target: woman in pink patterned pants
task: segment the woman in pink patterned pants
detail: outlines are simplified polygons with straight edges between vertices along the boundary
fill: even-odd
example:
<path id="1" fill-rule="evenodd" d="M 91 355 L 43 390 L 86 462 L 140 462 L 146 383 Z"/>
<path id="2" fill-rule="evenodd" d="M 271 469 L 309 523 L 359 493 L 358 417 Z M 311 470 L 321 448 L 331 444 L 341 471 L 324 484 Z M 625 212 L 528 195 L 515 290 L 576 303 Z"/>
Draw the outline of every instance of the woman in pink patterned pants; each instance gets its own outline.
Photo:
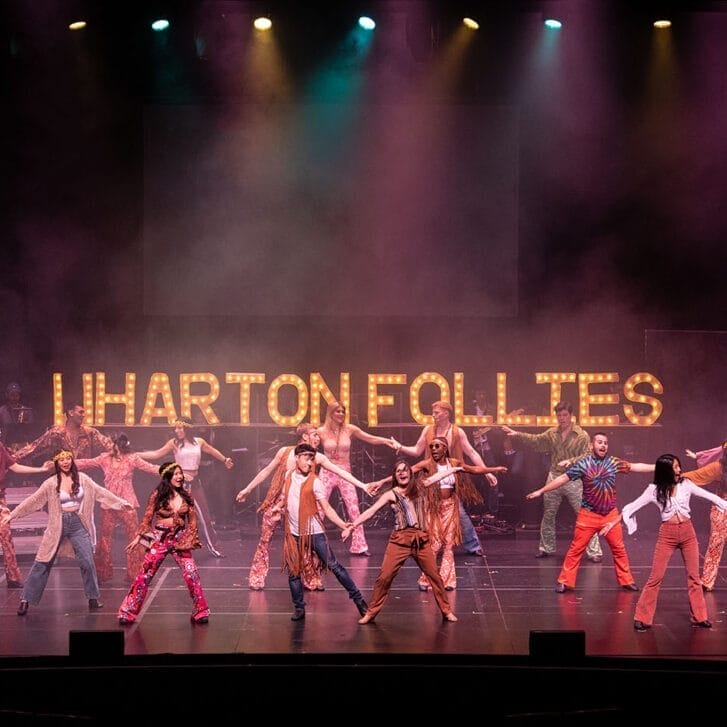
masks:
<path id="1" fill-rule="evenodd" d="M 144 517 L 135 538 L 127 545 L 127 551 L 131 550 L 146 538 L 149 548 L 140 571 L 134 580 L 118 611 L 119 623 L 123 625 L 133 623 L 141 611 L 151 581 L 167 555 L 171 554 L 181 571 L 193 602 L 192 623 L 208 623 L 209 610 L 201 584 L 198 571 L 191 553 L 192 549 L 201 547 L 197 527 L 194 501 L 184 488 L 184 475 L 180 466 L 173 462 L 163 464 L 159 470 L 162 479 L 159 485 L 150 495 Z"/>

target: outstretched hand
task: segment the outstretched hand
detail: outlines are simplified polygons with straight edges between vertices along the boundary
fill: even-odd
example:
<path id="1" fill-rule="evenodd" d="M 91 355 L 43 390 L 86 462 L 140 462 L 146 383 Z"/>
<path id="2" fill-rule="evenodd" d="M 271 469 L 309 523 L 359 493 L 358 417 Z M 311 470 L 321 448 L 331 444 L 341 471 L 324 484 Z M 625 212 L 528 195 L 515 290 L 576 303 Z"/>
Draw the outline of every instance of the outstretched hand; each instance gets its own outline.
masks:
<path id="1" fill-rule="evenodd" d="M 242 503 L 246 501 L 247 498 L 249 493 L 244 489 L 237 493 L 236 498 L 235 498 L 238 503 Z"/>
<path id="2" fill-rule="evenodd" d="M 126 552 L 129 553 L 139 544 L 140 540 L 140 536 L 138 535 L 133 539 L 132 539 L 126 547 Z"/>
<path id="3" fill-rule="evenodd" d="M 697 458 L 696 452 L 693 451 L 689 449 L 686 449 L 685 452 L 688 457 L 696 460 Z"/>
<path id="4" fill-rule="evenodd" d="M 542 489 L 538 489 L 529 493 L 526 495 L 526 499 L 530 500 L 535 499 L 539 497 L 543 494 Z"/>

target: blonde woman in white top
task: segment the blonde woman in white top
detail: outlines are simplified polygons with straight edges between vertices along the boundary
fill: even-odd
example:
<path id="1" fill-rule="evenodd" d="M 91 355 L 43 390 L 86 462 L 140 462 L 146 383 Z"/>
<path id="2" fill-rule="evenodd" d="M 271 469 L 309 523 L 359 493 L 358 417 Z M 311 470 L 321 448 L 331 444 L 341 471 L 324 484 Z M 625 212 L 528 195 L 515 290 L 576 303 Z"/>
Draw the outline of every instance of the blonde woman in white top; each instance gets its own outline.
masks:
<path id="1" fill-rule="evenodd" d="M 622 517 L 630 535 L 636 530 L 635 512 L 651 502 L 659 508 L 662 521 L 654 551 L 651 573 L 637 603 L 634 618 L 634 627 L 638 632 L 651 628 L 659 592 L 670 558 L 675 550 L 680 550 L 685 564 L 692 626 L 711 629 L 699 574 L 699 546 L 690 515 L 690 499 L 692 495 L 709 500 L 722 510 L 727 510 L 727 501 L 683 478 L 680 460 L 674 454 L 664 454 L 655 461 L 654 483 L 648 486 L 640 497 L 622 508 Z M 610 529 L 616 522 L 607 524 L 604 530 Z"/>

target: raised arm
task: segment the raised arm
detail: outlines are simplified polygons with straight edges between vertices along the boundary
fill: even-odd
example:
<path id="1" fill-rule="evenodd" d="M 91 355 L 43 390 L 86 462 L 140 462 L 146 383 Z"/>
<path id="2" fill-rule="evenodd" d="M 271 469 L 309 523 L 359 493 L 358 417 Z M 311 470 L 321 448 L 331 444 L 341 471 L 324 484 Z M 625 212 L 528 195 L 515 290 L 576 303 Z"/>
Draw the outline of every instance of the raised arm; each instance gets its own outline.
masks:
<path id="1" fill-rule="evenodd" d="M 203 452 L 213 457 L 224 464 L 227 469 L 232 469 L 234 466 L 234 462 L 230 457 L 226 457 L 218 450 L 203 439 L 204 438 L 197 437 L 197 439 Z"/>
<path id="2" fill-rule="evenodd" d="M 244 502 L 251 492 L 252 492 L 273 473 L 280 464 L 283 456 L 287 451 L 289 447 L 281 447 L 276 453 L 272 460 L 247 484 L 247 486 L 240 490 L 236 497 L 236 502 Z"/>
<path id="3" fill-rule="evenodd" d="M 10 465 L 9 469 L 19 474 L 32 474 L 47 473 L 55 467 L 50 460 L 40 467 L 29 466 L 16 463 Z"/>
<path id="4" fill-rule="evenodd" d="M 115 510 L 127 510 L 134 509 L 132 505 L 126 500 L 117 496 L 109 490 L 93 481 L 89 476 L 84 474 L 83 481 L 84 486 L 90 486 L 94 491 L 95 499 L 101 503 L 106 505 Z"/>
<path id="5" fill-rule="evenodd" d="M 542 487 L 527 494 L 525 499 L 534 499 L 541 496 L 546 492 L 554 490 L 559 488 L 566 484 L 570 479 L 566 472 L 547 483 Z"/>
<path id="6" fill-rule="evenodd" d="M 638 498 L 623 506 L 621 513 L 622 518 L 626 526 L 629 535 L 633 534 L 637 528 L 637 523 L 634 516 L 637 511 L 646 505 L 655 501 L 654 493 L 656 487 L 650 483 Z"/>
<path id="7" fill-rule="evenodd" d="M 401 454 L 412 457 L 420 457 L 425 452 L 426 444 L 426 434 L 428 427 L 424 427 L 415 445 L 409 446 L 402 446 L 398 449 L 397 454 Z"/>
<path id="8" fill-rule="evenodd" d="M 367 509 L 359 514 L 359 516 L 350 524 L 345 527 L 342 533 L 342 540 L 345 540 L 353 529 L 361 525 L 370 519 L 374 514 L 388 503 L 394 502 L 394 493 L 390 490 L 383 494 Z"/>
<path id="9" fill-rule="evenodd" d="M 326 498 L 322 498 L 317 501 L 323 510 L 328 519 L 332 521 L 336 525 L 343 531 L 347 528 L 347 524 L 341 519 Z"/>
<path id="10" fill-rule="evenodd" d="M 351 424 L 349 427 L 349 433 L 351 437 L 355 437 L 369 444 L 376 445 L 384 445 L 394 449 L 398 448 L 398 443 L 391 438 L 380 437 L 366 432 L 359 427 Z"/>
<path id="11" fill-rule="evenodd" d="M 723 512 L 727 509 L 727 501 L 710 491 L 696 485 L 692 482 L 688 480 L 683 481 L 688 483 L 689 489 L 692 495 L 708 500 L 716 506 Z"/>
<path id="12" fill-rule="evenodd" d="M 95 467 L 103 470 L 102 462 L 104 455 L 98 455 L 97 457 L 89 458 L 80 458 L 74 460 L 77 467 L 80 470 L 90 469 Z"/>
<path id="13" fill-rule="evenodd" d="M 138 452 L 136 453 L 145 460 L 156 460 L 168 455 L 174 455 L 173 439 L 169 439 L 163 446 L 155 450 L 149 450 Z"/>
<path id="14" fill-rule="evenodd" d="M 315 462 L 325 469 L 329 471 L 358 488 L 361 489 L 368 494 L 368 490 L 366 485 L 355 477 L 349 472 L 339 467 L 330 461 L 328 457 L 321 452 L 316 453 Z"/>
<path id="15" fill-rule="evenodd" d="M 132 453 L 129 457 L 132 457 L 132 463 L 133 469 L 152 475 L 158 476 L 158 466 L 148 462 L 139 456 L 138 453 Z"/>
<path id="16" fill-rule="evenodd" d="M 54 426 L 42 434 L 35 440 L 16 451 L 13 456 L 18 460 L 25 459 L 38 451 L 51 450 L 53 444 L 58 437 L 57 430 Z"/>
<path id="17" fill-rule="evenodd" d="M 464 430 L 458 428 L 458 434 L 461 447 L 463 452 L 477 467 L 483 468 L 474 473 L 476 474 L 485 474 L 494 470 L 486 468 L 485 464 L 481 456 L 474 448 L 469 441 Z"/>
<path id="18" fill-rule="evenodd" d="M 48 498 L 48 488 L 41 485 L 37 490 L 15 507 L 13 511 L 6 515 L 2 520 L 2 524 L 8 524 L 12 519 L 21 518 L 31 513 L 41 509 L 47 502 Z"/>
<path id="19" fill-rule="evenodd" d="M 630 472 L 641 473 L 653 473 L 655 469 L 655 464 L 635 463 L 630 463 Z"/>
<path id="20" fill-rule="evenodd" d="M 721 480 L 723 473 L 722 467 L 719 462 L 712 462 L 697 469 L 681 473 L 683 477 L 690 480 L 696 485 L 701 487 L 712 483 Z"/>
<path id="21" fill-rule="evenodd" d="M 696 460 L 697 465 L 701 467 L 713 462 L 719 461 L 724 450 L 721 444 L 719 446 L 705 450 L 697 451 L 695 452 L 688 449 L 686 451 L 687 456 Z"/>

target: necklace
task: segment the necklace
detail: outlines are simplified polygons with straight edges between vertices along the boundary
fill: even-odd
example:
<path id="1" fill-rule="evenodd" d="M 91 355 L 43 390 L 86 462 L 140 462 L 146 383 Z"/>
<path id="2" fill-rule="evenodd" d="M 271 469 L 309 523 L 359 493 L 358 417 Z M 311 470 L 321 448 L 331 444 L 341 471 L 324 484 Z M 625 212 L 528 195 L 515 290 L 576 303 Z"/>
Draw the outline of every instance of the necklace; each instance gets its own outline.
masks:
<path id="1" fill-rule="evenodd" d="M 331 454 L 331 459 L 336 460 L 337 458 L 341 435 L 342 427 L 338 427 L 335 433 L 336 440 L 335 441 L 335 445 Z M 331 432 L 333 435 L 333 430 L 331 426 Z"/>

